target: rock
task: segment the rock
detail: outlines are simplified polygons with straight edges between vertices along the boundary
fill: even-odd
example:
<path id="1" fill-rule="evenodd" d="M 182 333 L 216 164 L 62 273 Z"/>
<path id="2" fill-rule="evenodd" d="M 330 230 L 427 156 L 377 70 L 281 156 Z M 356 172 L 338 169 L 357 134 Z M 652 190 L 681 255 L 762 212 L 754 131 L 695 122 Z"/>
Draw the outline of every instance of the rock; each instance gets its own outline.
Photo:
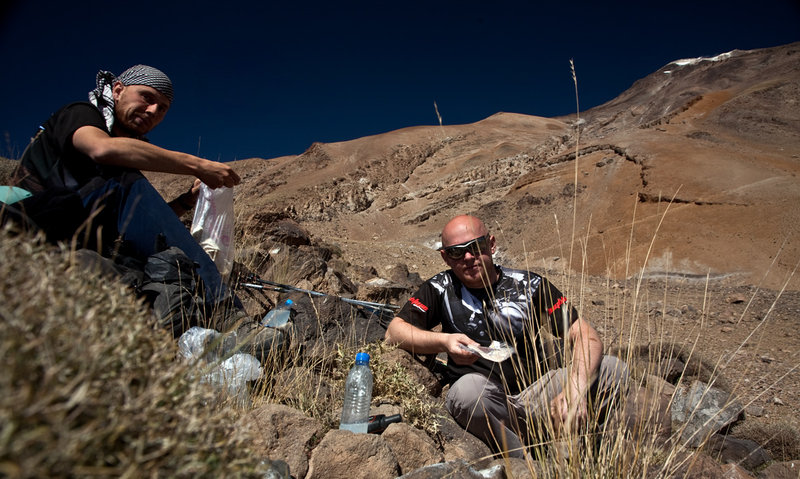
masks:
<path id="1" fill-rule="evenodd" d="M 726 476 L 724 476 L 722 466 L 712 458 L 705 454 L 696 452 L 675 462 L 681 465 L 675 473 L 669 477 L 673 477 L 687 479 L 726 479 Z"/>
<path id="2" fill-rule="evenodd" d="M 654 435 L 664 440 L 671 435 L 671 417 L 669 407 L 669 396 L 662 393 L 655 379 L 650 379 L 646 387 L 632 385 L 627 395 L 622 402 L 622 409 L 611 420 L 622 420 L 627 430 L 636 441 L 648 438 Z M 672 387 L 662 380 L 664 387 Z M 613 423 L 608 430 L 615 430 Z"/>
<path id="3" fill-rule="evenodd" d="M 428 465 L 442 462 L 444 458 L 434 442 L 427 434 L 405 423 L 393 423 L 381 434 L 392 450 L 399 464 L 402 475 Z"/>
<path id="4" fill-rule="evenodd" d="M 488 466 L 491 461 L 491 452 L 488 446 L 479 439 L 463 429 L 456 422 L 446 411 L 441 411 L 439 422 L 439 431 L 443 439 L 444 457 L 445 461 L 451 461 L 459 459 L 465 460 L 480 468 Z"/>
<path id="5" fill-rule="evenodd" d="M 374 316 L 369 316 L 364 312 L 338 298 L 329 296 L 316 296 L 310 297 L 306 294 L 297 293 L 289 296 L 295 303 L 293 307 L 296 312 L 294 323 L 295 341 L 303 346 L 303 355 L 313 363 L 317 361 L 324 361 L 329 358 L 312 356 L 318 354 L 333 356 L 336 350 L 331 345 L 340 344 L 343 348 L 360 346 L 366 343 L 384 339 L 385 330 Z"/>
<path id="6" fill-rule="evenodd" d="M 456 460 L 430 465 L 404 475 L 399 479 L 439 479 L 443 478 L 476 479 L 503 479 L 506 477 L 501 466 L 496 466 L 483 470 L 477 470 L 462 459 L 456 459 Z"/>
<path id="7" fill-rule="evenodd" d="M 765 411 L 764 407 L 759 405 L 751 404 L 745 408 L 745 412 L 748 416 L 759 417 L 763 416 Z"/>
<path id="8" fill-rule="evenodd" d="M 372 278 L 360 284 L 359 291 L 359 299 L 376 302 L 399 304 L 407 299 L 413 292 L 416 289 L 407 282 L 398 283 L 384 278 Z"/>
<path id="9" fill-rule="evenodd" d="M 239 420 L 239 424 L 242 429 L 250 432 L 255 438 L 251 445 L 254 451 L 273 460 L 281 460 L 288 464 L 290 471 L 297 477 L 304 477 L 308 469 L 308 454 L 313 446 L 312 440 L 322 432 L 322 425 L 315 419 L 305 416 L 302 412 L 286 406 L 275 404 L 269 404 L 252 410 Z"/>
<path id="10" fill-rule="evenodd" d="M 680 432 L 681 439 L 690 447 L 698 447 L 710 436 L 735 421 L 742 415 L 743 409 L 740 403 L 728 393 L 699 381 L 694 380 L 688 388 L 682 384 L 677 389 L 671 406 L 673 429 Z"/>
<path id="11" fill-rule="evenodd" d="M 517 479 L 533 479 L 541 477 L 545 477 L 544 471 L 539 461 L 529 460 L 527 461 L 523 459 L 514 457 L 507 457 L 509 458 L 498 459 L 494 460 L 489 467 L 502 466 L 505 471 L 506 477 Z"/>
<path id="12" fill-rule="evenodd" d="M 295 221 L 288 218 L 283 218 L 269 225 L 265 232 L 273 241 L 292 246 L 308 245 L 311 244 L 309 233 Z"/>
<path id="13" fill-rule="evenodd" d="M 731 463 L 729 464 L 724 464 L 721 466 L 722 476 L 725 479 L 754 479 L 752 475 L 748 471 L 736 464 Z"/>
<path id="14" fill-rule="evenodd" d="M 343 430 L 331 430 L 324 437 L 311 454 L 308 473 L 305 479 L 355 479 L 359 478 L 370 479 L 392 479 L 399 476 L 400 470 L 397 460 L 388 444 L 381 436 L 373 434 L 358 434 Z"/>
<path id="15" fill-rule="evenodd" d="M 736 293 L 729 295 L 726 299 L 727 302 L 731 304 L 738 304 L 743 303 L 748 300 L 747 299 L 744 294 L 738 293 Z"/>
<path id="16" fill-rule="evenodd" d="M 794 460 L 796 461 L 791 461 L 776 463 L 770 465 L 761 471 L 758 477 L 761 479 L 797 479 L 800 474 L 800 460 Z"/>
<path id="17" fill-rule="evenodd" d="M 706 444 L 706 452 L 719 461 L 724 464 L 733 463 L 737 464 L 748 470 L 753 471 L 772 461 L 770 454 L 754 441 L 719 435 L 713 435 Z"/>
<path id="18" fill-rule="evenodd" d="M 328 292 L 339 296 L 356 294 L 359 288 L 343 273 L 337 270 L 332 269 L 329 265 L 324 277 Z"/>

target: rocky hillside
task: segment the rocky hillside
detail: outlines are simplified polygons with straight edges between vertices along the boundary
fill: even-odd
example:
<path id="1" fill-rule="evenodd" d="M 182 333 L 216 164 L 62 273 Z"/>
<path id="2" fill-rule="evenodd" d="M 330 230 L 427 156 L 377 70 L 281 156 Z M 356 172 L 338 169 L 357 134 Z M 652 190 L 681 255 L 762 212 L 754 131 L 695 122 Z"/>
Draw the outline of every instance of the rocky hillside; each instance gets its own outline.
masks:
<path id="1" fill-rule="evenodd" d="M 315 143 L 301 155 L 268 160 L 248 159 L 235 164 L 244 180 L 236 193 L 238 228 L 256 239 L 266 234 L 270 217 L 289 216 L 304 226 L 315 238 L 339 245 L 352 264 L 387 265 L 402 262 L 425 278 L 440 269 L 440 260 L 432 248 L 445 221 L 456 213 L 475 213 L 488 222 L 500 241 L 499 260 L 516 265 L 582 271 L 619 280 L 637 275 L 676 275 L 781 288 L 800 259 L 800 215 L 796 206 L 800 201 L 800 43 L 767 49 L 729 52 L 718 57 L 675 61 L 639 81 L 613 101 L 571 117 L 547 118 L 502 112 L 474 124 L 414 127 L 340 143 Z M 162 189 L 179 189 L 164 178 L 155 179 Z M 790 289 L 800 289 L 796 277 L 787 284 Z"/>

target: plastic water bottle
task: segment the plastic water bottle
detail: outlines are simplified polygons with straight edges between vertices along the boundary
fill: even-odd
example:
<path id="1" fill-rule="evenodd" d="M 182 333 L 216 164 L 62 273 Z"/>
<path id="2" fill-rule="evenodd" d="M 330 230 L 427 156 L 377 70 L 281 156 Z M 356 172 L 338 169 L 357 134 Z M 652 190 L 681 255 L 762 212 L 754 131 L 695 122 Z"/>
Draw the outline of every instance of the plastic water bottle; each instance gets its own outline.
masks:
<path id="1" fill-rule="evenodd" d="M 285 302 L 269 311 L 264 317 L 261 322 L 262 326 L 273 328 L 278 328 L 288 323 L 291 317 L 291 307 L 293 303 L 292 299 L 287 299 Z"/>
<path id="2" fill-rule="evenodd" d="M 356 356 L 356 362 L 349 372 L 345 384 L 345 393 L 344 402 L 340 424 L 340 429 L 345 429 L 357 433 L 368 433 L 369 414 L 372 392 L 373 380 L 371 371 L 369 367 L 369 353 L 359 352 Z"/>

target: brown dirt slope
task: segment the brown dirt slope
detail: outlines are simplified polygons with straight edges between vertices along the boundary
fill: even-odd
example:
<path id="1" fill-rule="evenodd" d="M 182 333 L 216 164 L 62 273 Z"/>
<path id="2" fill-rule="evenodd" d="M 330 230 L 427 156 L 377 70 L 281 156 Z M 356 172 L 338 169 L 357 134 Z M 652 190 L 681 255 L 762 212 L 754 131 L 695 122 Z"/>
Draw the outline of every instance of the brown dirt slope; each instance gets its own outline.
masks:
<path id="1" fill-rule="evenodd" d="M 425 277 L 441 268 L 431 249 L 446 218 L 461 212 L 481 215 L 501 239 L 500 260 L 520 265 L 537 265 L 623 279 L 641 274 L 698 277 L 779 288 L 800 289 L 798 279 L 787 280 L 800 259 L 799 227 L 800 173 L 800 43 L 763 50 L 735 51 L 714 59 L 672 63 L 633 85 L 615 100 L 574 117 L 551 119 L 503 112 L 471 125 L 420 126 L 340 143 L 316 143 L 301 155 L 271 160 L 249 159 L 236 164 L 246 179 L 236 193 L 241 227 L 258 237 L 260 225 L 255 216 L 278 211 L 294 217 L 319 238 L 338 243 L 354 262 L 377 265 L 404 262 Z"/>

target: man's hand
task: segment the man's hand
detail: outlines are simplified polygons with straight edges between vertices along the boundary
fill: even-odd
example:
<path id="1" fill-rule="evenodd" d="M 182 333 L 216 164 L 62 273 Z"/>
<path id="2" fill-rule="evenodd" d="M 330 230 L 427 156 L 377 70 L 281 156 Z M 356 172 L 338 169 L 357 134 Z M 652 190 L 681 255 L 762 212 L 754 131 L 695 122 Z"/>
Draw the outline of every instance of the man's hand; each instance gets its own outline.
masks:
<path id="1" fill-rule="evenodd" d="M 455 363 L 461 365 L 471 364 L 478 359 L 477 355 L 463 348 L 464 345 L 479 345 L 475 341 L 460 333 L 452 334 L 421 329 L 396 316 L 388 325 L 385 337 L 388 343 L 398 345 L 402 348 L 415 354 L 437 354 L 441 352 L 447 352 Z"/>
<path id="2" fill-rule="evenodd" d="M 581 425 L 586 423 L 588 417 L 587 400 L 585 394 L 576 394 L 572 397 L 568 399 L 568 395 L 563 391 L 553 399 L 550 404 L 550 413 L 555 429 L 556 434 L 566 428 L 567 430 L 574 431 Z M 572 390 L 571 386 L 567 386 L 568 389 Z"/>
<path id="3" fill-rule="evenodd" d="M 236 172 L 227 164 L 208 160 L 204 160 L 200 164 L 197 176 L 201 181 L 213 189 L 221 187 L 232 187 L 240 183 L 240 178 Z"/>
<path id="4" fill-rule="evenodd" d="M 478 359 L 478 355 L 462 347 L 471 345 L 478 346 L 479 344 L 465 335 L 453 333 L 454 334 L 446 334 L 444 341 L 446 347 L 446 351 L 456 364 L 461 365 L 468 365 L 473 363 Z"/>
<path id="5" fill-rule="evenodd" d="M 587 394 L 589 386 L 598 373 L 603 353 L 603 345 L 596 331 L 589 323 L 582 319 L 578 319 L 570 326 L 569 336 L 573 351 L 569 376 L 562 392 L 551 401 L 550 408 L 550 413 L 557 431 L 565 426 L 573 430 L 588 420 L 587 406 Z"/>

